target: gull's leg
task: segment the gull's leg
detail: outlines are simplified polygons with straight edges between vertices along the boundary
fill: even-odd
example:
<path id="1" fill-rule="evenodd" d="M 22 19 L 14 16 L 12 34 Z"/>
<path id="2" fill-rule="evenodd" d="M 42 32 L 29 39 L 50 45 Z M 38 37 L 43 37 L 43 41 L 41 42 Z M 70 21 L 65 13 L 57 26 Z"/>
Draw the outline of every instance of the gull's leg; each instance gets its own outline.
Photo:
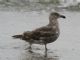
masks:
<path id="1" fill-rule="evenodd" d="M 31 45 L 33 44 L 29 43 L 29 46 L 24 50 L 31 49 L 32 49 Z"/>
<path id="2" fill-rule="evenodd" d="M 47 57 L 47 45 L 45 43 L 45 57 Z"/>
<path id="3" fill-rule="evenodd" d="M 32 46 L 32 43 L 29 43 L 30 45 L 28 48 L 29 48 L 29 52 L 32 53 L 33 53 L 32 48 L 31 46 Z"/>

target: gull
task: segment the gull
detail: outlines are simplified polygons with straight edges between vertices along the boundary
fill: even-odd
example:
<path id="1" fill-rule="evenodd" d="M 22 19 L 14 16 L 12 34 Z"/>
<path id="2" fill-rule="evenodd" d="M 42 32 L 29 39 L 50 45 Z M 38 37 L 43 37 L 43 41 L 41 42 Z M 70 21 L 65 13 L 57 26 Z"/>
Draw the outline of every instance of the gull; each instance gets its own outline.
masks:
<path id="1" fill-rule="evenodd" d="M 47 45 L 48 43 L 52 43 L 52 42 L 56 41 L 60 34 L 59 26 L 58 22 L 58 18 L 67 18 L 65 16 L 60 14 L 56 12 L 51 12 L 49 16 L 49 23 L 45 26 L 38 28 L 32 31 L 28 31 L 24 32 L 23 33 L 19 35 L 20 34 L 11 36 L 16 39 L 20 39 L 25 41 L 29 43 L 30 46 L 29 47 L 30 51 L 29 49 L 29 52 L 32 52 L 32 46 L 31 48 L 32 44 L 41 44 L 45 45 L 45 57 L 47 57 Z"/>

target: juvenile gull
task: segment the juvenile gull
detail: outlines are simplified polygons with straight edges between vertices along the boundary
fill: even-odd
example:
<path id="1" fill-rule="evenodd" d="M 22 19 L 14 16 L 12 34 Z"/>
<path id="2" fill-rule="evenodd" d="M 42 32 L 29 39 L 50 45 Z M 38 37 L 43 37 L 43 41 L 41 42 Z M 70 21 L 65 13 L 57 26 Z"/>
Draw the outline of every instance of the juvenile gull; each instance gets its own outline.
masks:
<path id="1" fill-rule="evenodd" d="M 45 58 L 47 55 L 47 45 L 48 43 L 52 43 L 52 42 L 56 41 L 59 36 L 60 33 L 58 23 L 58 18 L 61 18 L 59 17 L 64 18 L 66 17 L 64 15 L 60 15 L 60 14 L 56 12 L 52 12 L 51 14 L 50 12 L 49 20 L 49 24 L 45 26 L 38 28 L 32 31 L 27 31 L 20 35 L 15 35 L 11 37 L 16 38 L 18 38 L 23 40 L 27 42 L 29 42 L 30 46 L 29 47 L 30 50 L 28 51 L 32 52 L 32 50 L 31 45 L 34 44 L 41 44 L 45 45 Z"/>

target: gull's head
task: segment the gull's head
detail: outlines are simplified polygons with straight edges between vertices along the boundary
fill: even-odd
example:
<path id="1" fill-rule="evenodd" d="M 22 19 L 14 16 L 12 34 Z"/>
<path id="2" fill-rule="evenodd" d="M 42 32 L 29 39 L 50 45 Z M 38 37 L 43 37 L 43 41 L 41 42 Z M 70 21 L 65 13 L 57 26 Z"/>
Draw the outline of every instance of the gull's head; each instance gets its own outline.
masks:
<path id="1" fill-rule="evenodd" d="M 51 14 L 50 12 L 50 16 L 49 19 L 53 20 L 54 19 L 63 18 L 67 18 L 65 16 L 60 14 L 56 12 L 52 12 Z"/>

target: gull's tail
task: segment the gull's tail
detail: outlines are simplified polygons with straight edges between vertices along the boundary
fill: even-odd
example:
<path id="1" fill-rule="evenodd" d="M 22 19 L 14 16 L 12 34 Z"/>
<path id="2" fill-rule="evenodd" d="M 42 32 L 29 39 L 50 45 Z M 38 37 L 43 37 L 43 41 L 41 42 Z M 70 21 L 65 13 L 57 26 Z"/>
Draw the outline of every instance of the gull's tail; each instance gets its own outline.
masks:
<path id="1" fill-rule="evenodd" d="M 22 35 L 13 35 L 15 36 L 11 36 L 16 39 L 18 38 L 22 38 Z"/>

